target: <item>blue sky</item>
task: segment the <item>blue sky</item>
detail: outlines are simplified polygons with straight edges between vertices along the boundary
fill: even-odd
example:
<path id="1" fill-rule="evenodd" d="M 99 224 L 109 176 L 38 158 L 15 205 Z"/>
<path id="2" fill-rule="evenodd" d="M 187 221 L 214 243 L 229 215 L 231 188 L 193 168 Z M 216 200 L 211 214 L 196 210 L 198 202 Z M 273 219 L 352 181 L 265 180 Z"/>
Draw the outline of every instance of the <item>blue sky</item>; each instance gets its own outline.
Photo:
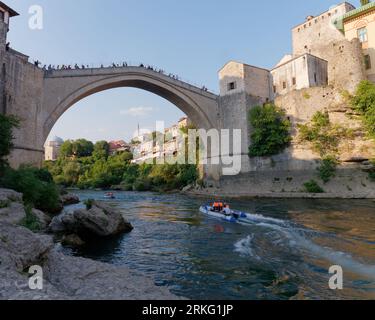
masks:
<path id="1" fill-rule="evenodd" d="M 142 62 L 162 68 L 192 82 L 218 91 L 218 81 L 217 72 L 228 60 L 236 60 L 266 68 L 272 67 L 287 53 L 291 51 L 291 28 L 300 23 L 310 14 L 316 15 L 326 10 L 337 2 L 328 0 L 283 0 L 254 1 L 250 0 L 188 0 L 184 1 L 166 0 L 14 0 L 5 2 L 22 15 L 12 19 L 8 38 L 13 48 L 29 55 L 31 60 L 37 59 L 47 64 L 70 64 L 79 63 L 99 65 L 125 61 Z M 62 116 L 50 134 L 60 136 L 65 139 L 82 137 L 95 141 L 103 139 L 130 139 L 138 124 L 146 128 L 152 128 L 156 120 L 164 120 L 168 126 L 176 121 L 183 115 L 178 109 L 165 100 L 154 95 L 137 89 L 123 88 L 99 93 L 80 101 Z M 30 30 L 28 26 L 29 7 L 36 4 L 42 6 L 44 13 L 44 30 Z M 351 2 L 357 6 L 359 1 Z"/>

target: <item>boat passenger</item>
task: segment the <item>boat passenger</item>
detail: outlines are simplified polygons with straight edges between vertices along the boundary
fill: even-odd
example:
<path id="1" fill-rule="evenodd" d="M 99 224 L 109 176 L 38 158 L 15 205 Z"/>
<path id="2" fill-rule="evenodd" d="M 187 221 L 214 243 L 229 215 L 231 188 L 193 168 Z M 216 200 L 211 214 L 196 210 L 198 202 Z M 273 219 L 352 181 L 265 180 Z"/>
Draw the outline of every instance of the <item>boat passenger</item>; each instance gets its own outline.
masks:
<path id="1" fill-rule="evenodd" d="M 229 206 L 230 205 L 225 205 L 223 211 L 225 215 L 231 215 L 231 210 Z"/>

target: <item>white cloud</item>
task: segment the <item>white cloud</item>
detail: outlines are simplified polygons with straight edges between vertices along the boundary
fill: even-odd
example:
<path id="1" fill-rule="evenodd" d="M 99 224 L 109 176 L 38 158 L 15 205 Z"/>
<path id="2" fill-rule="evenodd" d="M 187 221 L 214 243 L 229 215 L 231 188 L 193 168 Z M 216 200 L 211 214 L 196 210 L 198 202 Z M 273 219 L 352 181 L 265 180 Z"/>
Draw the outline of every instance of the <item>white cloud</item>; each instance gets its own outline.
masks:
<path id="1" fill-rule="evenodd" d="M 122 115 L 127 115 L 135 117 L 141 116 L 145 116 L 152 112 L 154 108 L 150 107 L 133 107 L 125 110 L 121 110 L 120 113 Z"/>

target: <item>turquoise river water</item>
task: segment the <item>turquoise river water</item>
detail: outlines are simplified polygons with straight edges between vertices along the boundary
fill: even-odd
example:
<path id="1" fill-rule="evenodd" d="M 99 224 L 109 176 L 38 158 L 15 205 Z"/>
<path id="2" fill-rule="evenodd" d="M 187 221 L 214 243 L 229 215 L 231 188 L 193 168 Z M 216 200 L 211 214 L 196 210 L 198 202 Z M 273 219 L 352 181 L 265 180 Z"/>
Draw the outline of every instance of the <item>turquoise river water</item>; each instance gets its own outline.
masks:
<path id="1" fill-rule="evenodd" d="M 174 294 L 193 299 L 375 299 L 375 202 L 368 200 L 318 200 L 294 199 L 290 200 L 268 199 L 235 200 L 231 202 L 233 208 L 252 213 L 254 222 L 247 226 L 226 223 L 204 215 L 199 212 L 200 205 L 210 200 L 194 198 L 177 194 L 118 192 L 115 200 L 106 201 L 122 210 L 125 217 L 135 227 L 131 233 L 109 240 L 104 240 L 80 249 L 62 248 L 67 253 L 127 267 L 153 278 L 158 286 L 168 286 Z M 331 290 L 328 285 L 330 276 L 328 269 L 334 265 L 342 266 L 344 273 L 344 290 Z M 104 192 L 90 191 L 78 191 L 81 201 L 90 198 L 102 200 Z M 75 206 L 66 208 L 72 210 Z"/>

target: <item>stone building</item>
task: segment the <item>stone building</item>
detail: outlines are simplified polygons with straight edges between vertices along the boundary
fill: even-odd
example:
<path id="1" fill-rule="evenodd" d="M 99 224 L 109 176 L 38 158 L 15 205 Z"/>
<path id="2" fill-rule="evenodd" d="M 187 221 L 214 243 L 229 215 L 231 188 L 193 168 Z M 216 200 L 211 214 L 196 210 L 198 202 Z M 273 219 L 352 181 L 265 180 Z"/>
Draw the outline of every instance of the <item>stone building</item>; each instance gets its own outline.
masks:
<path id="1" fill-rule="evenodd" d="M 165 160 L 176 159 L 182 149 L 185 146 L 184 141 L 184 135 L 181 129 L 188 127 L 190 124 L 189 118 L 185 117 L 180 119 L 178 123 L 170 128 L 166 128 L 163 133 L 158 133 L 158 137 L 154 138 L 153 134 L 149 134 L 151 133 L 141 135 L 133 139 L 136 143 L 132 146 L 133 158 L 133 163 L 142 163 L 149 160 L 154 159 L 154 160 L 163 159 Z"/>
<path id="2" fill-rule="evenodd" d="M 338 29 L 344 34 L 346 39 L 350 41 L 354 39 L 359 39 L 363 50 L 366 73 L 367 77 L 370 81 L 375 82 L 375 2 L 372 2 L 359 8 L 348 12 L 338 19 L 335 23 Z"/>
<path id="3" fill-rule="evenodd" d="M 130 150 L 131 149 L 129 144 L 122 140 L 117 140 L 119 141 L 112 141 L 108 142 L 109 148 L 109 153 L 112 155 L 116 155 L 114 154 L 125 152 L 129 152 Z"/>
<path id="4" fill-rule="evenodd" d="M 9 30 L 10 18 L 18 15 L 18 13 L 12 9 L 2 2 L 0 0 L 0 75 L 3 75 L 6 73 L 5 66 L 5 55 L 9 49 L 9 45 L 7 42 L 7 34 Z M 5 78 L 2 76 L 0 78 L 0 95 L 3 99 L 0 99 L 0 112 L 5 113 L 6 111 L 5 87 Z"/>
<path id="5" fill-rule="evenodd" d="M 59 155 L 60 150 L 61 146 L 64 142 L 63 139 L 60 138 L 56 136 L 51 140 L 49 141 L 45 144 L 45 160 L 48 161 L 56 161 Z"/>
<path id="6" fill-rule="evenodd" d="M 304 22 L 292 28 L 292 39 L 293 55 L 299 55 L 307 53 L 323 58 L 326 54 L 325 44 L 329 44 L 335 41 L 339 41 L 344 38 L 340 32 L 335 28 L 334 22 L 341 16 L 356 8 L 349 3 L 345 2 L 344 3 L 337 5 L 322 13 L 315 16 L 311 15 L 307 16 Z"/>
<path id="7" fill-rule="evenodd" d="M 316 16 L 309 15 L 304 22 L 291 29 L 293 52 L 284 56 L 274 68 L 270 70 L 232 61 L 228 63 L 219 71 L 220 89 L 220 96 L 229 96 L 242 92 L 261 101 L 272 101 L 279 95 L 286 94 L 294 90 L 332 85 L 352 92 L 360 80 L 366 77 L 366 73 L 370 78 L 375 70 L 375 66 L 371 65 L 371 55 L 373 51 L 375 60 L 375 2 L 357 9 L 351 4 L 346 2 L 332 7 L 327 11 Z M 362 47 L 365 52 L 367 72 L 363 61 Z M 337 25 L 340 19 L 343 31 L 341 33 Z M 358 24 L 354 31 L 352 31 L 354 23 Z M 366 32 L 366 28 L 372 30 Z"/>
<path id="8" fill-rule="evenodd" d="M 284 62 L 286 60 L 281 60 L 279 64 L 273 69 L 271 71 L 273 82 L 273 92 L 274 96 L 287 93 L 293 90 L 299 90 L 316 86 L 323 86 L 328 84 L 328 62 L 325 60 L 307 53 L 305 53 Z"/>

